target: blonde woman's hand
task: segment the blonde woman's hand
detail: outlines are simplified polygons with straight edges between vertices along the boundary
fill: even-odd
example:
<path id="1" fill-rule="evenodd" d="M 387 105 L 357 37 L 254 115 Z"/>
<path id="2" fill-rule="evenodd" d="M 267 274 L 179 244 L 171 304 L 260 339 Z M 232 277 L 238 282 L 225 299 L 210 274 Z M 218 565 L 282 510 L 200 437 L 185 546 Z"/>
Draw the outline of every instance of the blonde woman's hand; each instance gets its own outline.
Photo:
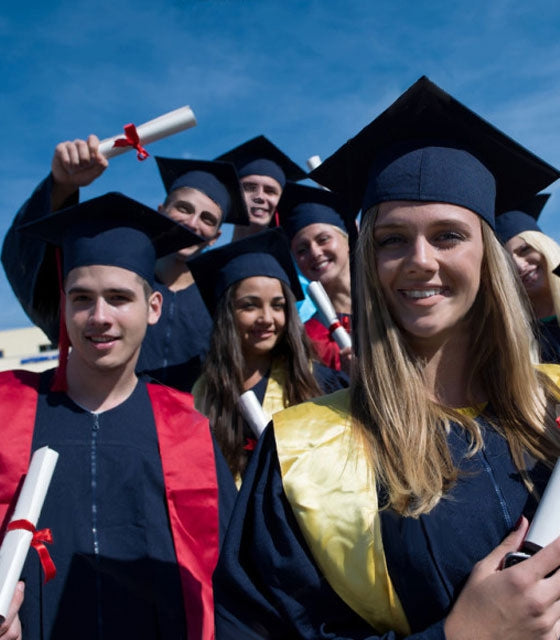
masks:
<path id="1" fill-rule="evenodd" d="M 505 555 L 520 548 L 528 527 L 527 519 L 523 519 L 519 527 L 485 558 L 476 564 L 466 584 L 446 620 L 445 631 L 447 640 L 495 640 L 502 637 L 511 640 L 557 640 L 560 636 L 560 571 L 555 571 L 560 565 L 560 538 L 523 562 L 503 570 L 501 566 Z"/>

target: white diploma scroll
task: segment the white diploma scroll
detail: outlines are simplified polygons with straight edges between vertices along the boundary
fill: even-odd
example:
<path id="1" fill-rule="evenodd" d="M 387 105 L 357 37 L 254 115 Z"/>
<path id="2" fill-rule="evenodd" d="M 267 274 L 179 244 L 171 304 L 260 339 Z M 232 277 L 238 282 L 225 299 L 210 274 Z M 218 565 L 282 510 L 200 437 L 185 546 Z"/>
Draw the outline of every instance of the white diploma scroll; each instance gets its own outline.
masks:
<path id="1" fill-rule="evenodd" d="M 338 346 L 342 349 L 352 346 L 351 337 L 344 328 L 340 324 L 334 308 L 321 283 L 317 281 L 308 283 L 307 292 L 318 311 L 324 324 L 332 331 L 332 335 Z"/>
<path id="2" fill-rule="evenodd" d="M 254 392 L 250 390 L 240 395 L 239 402 L 239 408 L 243 416 L 258 439 L 271 419 L 266 415 Z"/>
<path id="3" fill-rule="evenodd" d="M 35 451 L 32 457 L 28 471 L 22 486 L 11 522 L 18 520 L 27 520 L 35 527 L 37 523 L 57 461 L 59 453 L 46 446 Z M 6 532 L 0 548 L 0 616 L 2 620 L 6 618 L 33 536 L 32 532 L 22 529 L 17 529 Z"/>
<path id="4" fill-rule="evenodd" d="M 307 159 L 307 165 L 310 171 L 314 170 L 316 168 L 322 163 L 321 159 L 319 155 L 313 155 Z"/>
<path id="5" fill-rule="evenodd" d="M 189 106 L 184 106 L 136 127 L 139 138 L 140 145 L 144 146 L 148 144 L 193 127 L 197 124 L 195 116 L 193 112 Z M 131 150 L 133 146 L 117 147 L 113 146 L 116 139 L 124 139 L 125 136 L 121 133 L 110 138 L 103 139 L 100 143 L 99 150 L 107 159 L 121 154 Z"/>
<path id="6" fill-rule="evenodd" d="M 322 161 L 319 155 L 313 155 L 307 159 L 306 163 L 309 170 L 310 171 L 312 171 L 322 164 Z M 326 187 L 317 183 L 324 190 L 328 191 L 330 190 Z"/>
<path id="7" fill-rule="evenodd" d="M 527 546 L 533 552 L 547 545 L 555 539 L 560 536 L 560 460 L 555 465 L 526 536 L 523 547 Z"/>

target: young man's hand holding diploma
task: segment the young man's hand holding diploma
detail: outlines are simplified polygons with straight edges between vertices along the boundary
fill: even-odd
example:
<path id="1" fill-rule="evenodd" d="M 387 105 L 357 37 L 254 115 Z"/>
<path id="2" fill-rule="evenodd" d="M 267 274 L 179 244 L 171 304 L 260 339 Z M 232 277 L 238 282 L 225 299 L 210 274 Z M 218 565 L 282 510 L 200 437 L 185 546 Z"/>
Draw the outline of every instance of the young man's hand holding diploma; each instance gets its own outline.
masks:
<path id="1" fill-rule="evenodd" d="M 99 138 L 92 134 L 85 140 L 78 139 L 59 143 L 56 147 L 51 165 L 51 171 L 53 178 L 53 186 L 51 200 L 51 209 L 54 211 L 62 207 L 67 199 L 81 188 L 90 184 L 103 173 L 108 166 L 108 160 L 99 151 Z"/>
<path id="2" fill-rule="evenodd" d="M 22 632 L 21 625 L 18 613 L 24 598 L 24 582 L 18 582 L 6 619 L 0 624 L 0 640 L 22 640 Z"/>

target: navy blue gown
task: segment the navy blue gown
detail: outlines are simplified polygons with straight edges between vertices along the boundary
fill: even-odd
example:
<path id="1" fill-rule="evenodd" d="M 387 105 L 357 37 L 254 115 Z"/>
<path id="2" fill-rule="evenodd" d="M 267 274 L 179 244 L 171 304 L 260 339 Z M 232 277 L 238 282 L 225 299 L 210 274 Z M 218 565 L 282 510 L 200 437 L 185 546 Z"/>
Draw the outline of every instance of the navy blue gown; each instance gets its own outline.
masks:
<path id="1" fill-rule="evenodd" d="M 541 351 L 541 358 L 543 362 L 552 363 L 560 363 L 560 328 L 556 315 L 548 319 L 541 319 L 538 324 L 538 338 Z"/>
<path id="2" fill-rule="evenodd" d="M 194 382 L 200 374 L 201 365 L 207 353 L 212 326 L 212 321 L 195 284 L 180 292 L 173 292 L 159 282 L 154 287 L 163 294 L 162 316 L 157 324 L 148 326 L 137 367 L 137 373 L 145 373 L 165 384 L 184 391 L 190 391 Z M 19 211 L 6 235 L 2 249 L 2 263 L 7 277 L 20 304 L 33 323 L 41 328 L 53 344 L 58 344 L 59 324 L 59 297 L 55 253 L 54 248 L 40 240 L 17 231 L 17 227 L 50 214 L 51 202 L 52 176 L 42 181 Z M 68 206 L 77 202 L 77 196 L 64 204 Z"/>
<path id="3" fill-rule="evenodd" d="M 77 638 L 81 640 L 187 638 L 182 591 L 169 521 L 157 432 L 147 387 L 141 380 L 129 398 L 115 408 L 96 414 L 79 407 L 66 394 L 48 392 L 52 371 L 42 375 L 32 446 L 33 450 L 47 445 L 59 452 L 59 459 L 38 525 L 52 529 L 54 541 L 48 548 L 58 571 L 55 579 L 44 585 L 37 554 L 29 552 L 23 574 L 26 585 L 25 598 L 20 613 L 26 640 Z M 215 445 L 216 463 L 219 488 L 220 536 L 222 540 L 236 494 L 231 475 Z M 185 473 L 189 472 L 188 466 L 197 462 L 185 460 Z"/>
<path id="4" fill-rule="evenodd" d="M 270 425 L 259 442 L 247 470 L 214 576 L 217 640 L 240 638 L 359 640 L 393 640 L 399 636 L 393 632 L 379 634 L 338 596 L 320 571 L 303 537 L 283 488 L 273 429 Z M 412 630 L 411 640 L 444 640 L 444 619 L 475 564 L 497 546 L 512 529 L 522 513 L 531 518 L 536 506 L 513 464 L 506 441 L 490 427 L 481 422 L 486 446 L 470 459 L 465 457 L 468 445 L 462 429 L 454 427 L 449 437 L 451 451 L 461 470 L 460 478 L 449 494 L 429 513 L 417 519 L 400 516 L 390 510 L 381 511 L 381 524 L 385 554 L 389 573 Z M 540 492 L 545 485 L 550 472 L 540 464 L 532 464 L 529 472 Z"/>

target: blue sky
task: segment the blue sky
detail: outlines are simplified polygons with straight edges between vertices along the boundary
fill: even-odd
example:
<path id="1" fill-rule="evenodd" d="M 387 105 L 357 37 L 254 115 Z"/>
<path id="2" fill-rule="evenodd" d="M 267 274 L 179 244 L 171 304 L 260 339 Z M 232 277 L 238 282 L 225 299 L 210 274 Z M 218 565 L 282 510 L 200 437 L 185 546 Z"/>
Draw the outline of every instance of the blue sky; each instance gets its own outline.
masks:
<path id="1" fill-rule="evenodd" d="M 301 165 L 314 153 L 325 158 L 364 126 L 423 74 L 553 165 L 560 166 L 560 4 L 554 0 L 526 2 L 503 0 L 438 1 L 385 0 L 100 0 L 95 2 L 4 2 L 0 17 L 0 67 L 3 87 L 0 108 L 2 135 L 0 186 L 0 232 L 3 236 L 18 208 L 47 173 L 56 142 L 95 133 L 103 138 L 118 133 L 127 122 L 141 123 L 188 103 L 197 115 L 198 127 L 149 146 L 150 153 L 165 156 L 211 158 L 262 132 Z M 153 158 L 140 164 L 131 153 L 113 159 L 103 177 L 82 192 L 85 199 L 115 189 L 154 207 L 162 200 L 163 191 Z M 0 329 L 29 325 L 2 273 L 0 280 Z M 560 241 L 560 187 L 553 186 L 553 195 L 541 217 L 542 230 Z"/>

